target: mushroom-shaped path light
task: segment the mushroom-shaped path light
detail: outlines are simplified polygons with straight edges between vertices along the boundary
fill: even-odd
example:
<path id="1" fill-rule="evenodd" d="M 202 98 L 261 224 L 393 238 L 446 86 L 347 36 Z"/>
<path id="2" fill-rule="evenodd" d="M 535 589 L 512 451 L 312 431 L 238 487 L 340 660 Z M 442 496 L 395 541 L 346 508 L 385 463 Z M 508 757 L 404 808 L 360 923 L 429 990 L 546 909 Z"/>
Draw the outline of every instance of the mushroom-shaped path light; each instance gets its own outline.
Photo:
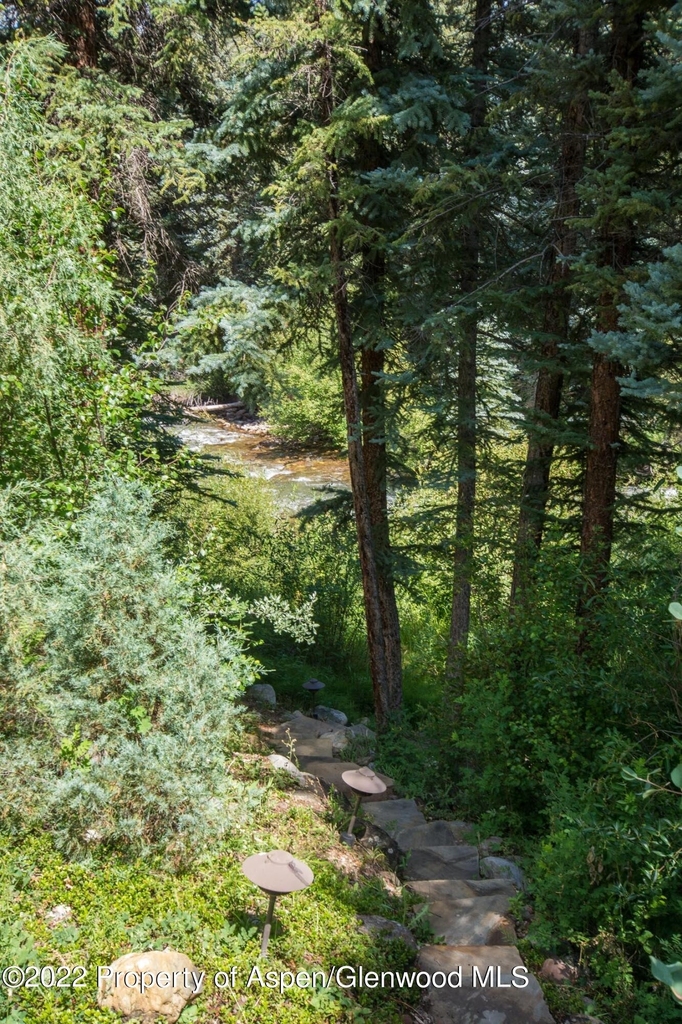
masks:
<path id="1" fill-rule="evenodd" d="M 377 795 L 386 791 L 387 787 L 381 778 L 371 769 L 367 767 L 362 768 L 348 770 L 342 773 L 342 779 L 356 794 L 356 798 L 347 832 L 341 834 L 341 838 L 348 845 L 353 845 L 355 841 L 353 830 L 362 795 Z"/>
<path id="2" fill-rule="evenodd" d="M 311 678 L 302 684 L 302 688 L 310 694 L 311 700 L 311 709 L 314 705 L 316 694 L 325 687 L 324 683 L 317 679 Z"/>
<path id="3" fill-rule="evenodd" d="M 282 850 L 276 850 L 253 855 L 242 863 L 242 870 L 246 877 L 270 896 L 268 910 L 262 939 L 261 956 L 266 956 L 271 929 L 275 903 L 277 896 L 304 889 L 310 885 L 314 878 L 313 872 L 304 862 L 293 857 L 292 853 Z"/>

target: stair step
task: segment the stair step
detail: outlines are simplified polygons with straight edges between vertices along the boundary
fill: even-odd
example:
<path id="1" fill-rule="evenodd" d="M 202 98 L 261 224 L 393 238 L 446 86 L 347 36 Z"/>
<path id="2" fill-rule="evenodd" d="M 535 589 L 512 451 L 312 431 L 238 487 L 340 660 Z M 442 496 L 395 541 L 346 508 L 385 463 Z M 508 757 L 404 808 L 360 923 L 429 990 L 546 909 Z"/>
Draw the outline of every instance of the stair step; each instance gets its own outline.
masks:
<path id="1" fill-rule="evenodd" d="M 437 846 L 444 846 L 462 842 L 463 831 L 470 831 L 472 827 L 462 822 L 437 820 L 403 828 L 395 836 L 396 841 L 401 850 L 405 852 L 410 849 Z"/>
<path id="2" fill-rule="evenodd" d="M 407 887 L 427 900 L 451 900 L 499 895 L 509 897 L 515 896 L 517 892 L 515 885 L 511 880 L 503 879 L 430 879 L 426 880 L 414 880 L 406 882 Z"/>
<path id="3" fill-rule="evenodd" d="M 537 979 L 525 970 L 517 948 L 513 946 L 424 946 L 420 952 L 416 969 L 433 975 L 442 971 L 447 980 L 449 973 L 461 971 L 461 987 L 439 986 L 443 978 L 437 974 L 438 984 L 429 986 L 425 991 L 426 1006 L 435 1024 L 554 1024 Z M 451 979 L 455 984 L 459 976 L 456 972 Z"/>
<path id="4" fill-rule="evenodd" d="M 409 851 L 403 875 L 405 879 L 418 881 L 436 879 L 477 879 L 479 875 L 479 856 L 477 847 L 463 844 L 417 848 Z"/>
<path id="5" fill-rule="evenodd" d="M 491 946 L 514 945 L 516 941 L 516 934 L 513 922 L 509 916 L 509 897 L 501 895 L 494 895 L 434 901 L 429 904 L 429 921 L 436 936 L 443 938 L 448 945 L 457 946 Z"/>
<path id="6" fill-rule="evenodd" d="M 410 799 L 397 799 L 385 801 L 379 804 L 365 807 L 365 815 L 376 825 L 394 839 L 399 831 L 412 827 L 426 824 L 426 819 L 417 806 L 415 801 Z"/>

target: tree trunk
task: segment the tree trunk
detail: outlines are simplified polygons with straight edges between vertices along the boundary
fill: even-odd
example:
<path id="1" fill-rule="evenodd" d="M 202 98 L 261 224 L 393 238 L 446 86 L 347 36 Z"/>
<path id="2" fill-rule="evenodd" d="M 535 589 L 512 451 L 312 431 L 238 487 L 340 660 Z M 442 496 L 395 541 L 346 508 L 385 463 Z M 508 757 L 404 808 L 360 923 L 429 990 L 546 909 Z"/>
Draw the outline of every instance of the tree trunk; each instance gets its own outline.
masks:
<path id="1" fill-rule="evenodd" d="M 475 309 L 464 321 L 458 356 L 457 423 L 458 484 L 454 552 L 454 577 L 449 644 L 446 674 L 458 693 L 462 689 L 464 660 L 468 639 L 470 619 L 477 464 L 476 454 L 476 408 L 478 313 Z M 475 93 L 470 110 L 470 122 L 472 134 L 471 153 L 475 153 L 478 144 L 477 131 L 484 125 L 487 106 L 485 98 L 486 84 L 484 78 L 488 68 L 491 34 L 491 0 L 476 0 L 472 63 L 476 76 Z M 480 240 L 476 213 L 465 234 L 464 254 L 465 268 L 460 283 L 463 294 L 473 293 L 478 285 Z"/>
<path id="2" fill-rule="evenodd" d="M 578 602 L 577 615 L 584 620 L 578 644 L 578 653 L 585 653 L 589 647 L 595 612 L 607 583 L 612 544 L 621 412 L 620 386 L 617 378 L 623 375 L 623 366 L 595 350 L 592 361 L 588 446 L 585 471 L 581 541 L 581 553 L 585 576 Z M 636 10 L 634 5 L 613 4 L 612 66 L 629 85 L 634 83 L 643 62 L 642 12 Z M 607 224 L 601 235 L 602 265 L 612 268 L 619 283 L 632 260 L 634 251 L 634 236 L 631 222 L 622 215 L 619 222 Z M 619 284 L 602 292 L 599 302 L 597 328 L 602 333 L 617 331 L 619 327 L 618 305 L 622 302 L 622 288 Z"/>
<path id="3" fill-rule="evenodd" d="M 97 45 L 96 6 L 93 0 L 65 0 L 56 9 L 63 28 L 61 34 L 63 41 L 68 48 L 71 61 L 76 67 L 80 69 L 97 67 Z"/>
<path id="4" fill-rule="evenodd" d="M 385 649 L 389 707 L 395 712 L 402 704 L 402 674 L 400 629 L 393 574 L 393 563 L 390 543 L 387 498 L 386 446 L 385 441 L 385 413 L 382 376 L 384 369 L 384 353 L 380 349 L 364 347 L 361 354 L 363 438 L 363 451 L 372 534 L 377 570 L 378 593 Z"/>
<path id="5" fill-rule="evenodd" d="M 579 215 L 580 201 L 575 188 L 583 175 L 586 147 L 587 88 L 582 88 L 568 105 L 563 126 L 549 276 L 549 291 L 546 303 L 543 327 L 545 338 L 541 354 L 542 363 L 538 375 L 523 480 L 511 591 L 511 609 L 524 603 L 528 587 L 530 570 L 540 548 L 542 540 L 554 446 L 553 432 L 559 416 L 563 379 L 561 365 L 560 346 L 568 340 L 571 297 L 568 288 L 571 272 L 568 258 L 575 252 L 577 239 L 575 228 L 568 222 Z M 580 29 L 575 56 L 585 56 L 593 46 L 592 30 Z"/>
<path id="6" fill-rule="evenodd" d="M 375 532 L 373 520 L 379 525 L 385 521 L 385 482 L 383 486 L 384 501 L 381 500 L 381 460 L 374 457 L 372 461 L 372 489 L 368 485 L 368 471 L 366 466 L 361 405 L 357 377 L 347 285 L 342 246 L 338 236 L 338 185 L 334 169 L 330 165 L 330 256 L 333 279 L 333 298 L 339 343 L 339 357 L 343 386 L 345 414 L 348 431 L 348 455 L 361 569 L 370 667 L 377 725 L 384 728 L 399 704 L 401 695 L 392 672 L 395 656 L 386 649 L 395 638 L 385 632 L 385 589 L 382 585 L 375 546 Z M 398 668 L 400 663 L 400 649 L 398 645 Z M 375 503 L 373 510 L 370 493 Z"/>

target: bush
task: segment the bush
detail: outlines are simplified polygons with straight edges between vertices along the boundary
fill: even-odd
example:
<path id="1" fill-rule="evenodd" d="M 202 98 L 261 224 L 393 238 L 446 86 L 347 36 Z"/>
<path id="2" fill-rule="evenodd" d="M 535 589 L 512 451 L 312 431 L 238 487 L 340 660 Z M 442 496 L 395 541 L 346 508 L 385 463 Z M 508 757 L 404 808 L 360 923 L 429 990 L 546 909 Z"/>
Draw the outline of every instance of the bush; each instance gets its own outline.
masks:
<path id="1" fill-rule="evenodd" d="M 325 367 L 320 359 L 311 357 L 310 353 L 300 350 L 291 361 L 281 364 L 273 371 L 269 387 L 269 396 L 264 405 L 263 412 L 274 433 L 286 439 L 305 445 L 311 445 L 329 449 L 344 449 L 346 444 L 346 429 L 343 414 L 342 385 L 338 368 L 332 371 Z"/>
<path id="2" fill-rule="evenodd" d="M 115 480 L 107 485 L 68 531 L 42 528 L 2 546 L 3 570 L 0 579 L 0 769 L 5 826 L 15 830 L 42 826 L 50 830 L 61 848 L 71 854 L 81 853 L 94 843 L 124 843 L 140 854 L 161 846 L 176 859 L 201 849 L 256 797 L 229 779 L 227 756 L 236 721 L 234 697 L 258 675 L 256 663 L 244 655 L 238 634 L 221 631 L 211 642 L 190 610 L 192 583 L 163 557 L 168 529 L 152 518 L 152 493 L 140 485 Z"/>

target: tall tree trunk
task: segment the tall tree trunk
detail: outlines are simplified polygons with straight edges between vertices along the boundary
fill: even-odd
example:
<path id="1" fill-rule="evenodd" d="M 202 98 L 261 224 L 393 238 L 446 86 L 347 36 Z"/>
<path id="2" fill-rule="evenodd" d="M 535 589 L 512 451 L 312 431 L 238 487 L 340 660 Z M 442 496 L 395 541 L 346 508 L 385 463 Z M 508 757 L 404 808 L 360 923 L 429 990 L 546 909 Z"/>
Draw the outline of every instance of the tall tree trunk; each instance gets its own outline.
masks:
<path id="1" fill-rule="evenodd" d="M 584 620 L 578 644 L 578 652 L 585 653 L 589 646 L 596 608 L 607 583 L 612 544 L 621 412 L 621 398 L 618 377 L 623 375 L 623 366 L 595 350 L 592 361 L 588 446 L 585 471 L 581 539 L 581 554 L 586 576 L 579 596 L 577 614 Z M 618 306 L 622 300 L 622 279 L 633 258 L 634 236 L 631 222 L 622 215 L 619 222 L 607 224 L 601 236 L 602 265 L 612 268 L 618 284 L 603 291 L 599 301 L 597 328 L 602 333 L 617 331 L 619 327 Z M 643 11 L 634 3 L 613 3 L 612 66 L 629 85 L 633 84 L 643 64 Z"/>
<path id="2" fill-rule="evenodd" d="M 382 380 L 383 354 L 377 345 L 362 346 L 362 401 L 358 384 L 352 322 L 343 248 L 338 229 L 340 217 L 338 171 L 330 155 L 327 160 L 329 185 L 330 255 L 333 295 L 348 438 L 348 455 L 362 580 L 369 660 L 377 725 L 383 729 L 402 704 L 402 686 L 400 636 L 393 581 L 388 525 Z M 325 73 L 321 84 L 321 102 L 325 124 L 329 124 L 334 106 L 334 87 L 330 47 L 326 45 Z M 365 253 L 365 285 L 371 284 L 371 277 L 381 276 L 381 267 L 373 262 Z M 317 0 L 320 13 L 325 9 L 324 0 Z"/>
<path id="3" fill-rule="evenodd" d="M 361 371 L 362 383 L 361 402 L 363 422 L 363 451 L 373 543 L 376 561 L 378 594 L 385 650 L 389 707 L 395 712 L 402 703 L 402 673 L 400 627 L 395 592 L 392 555 L 390 543 L 387 498 L 387 467 L 385 435 L 385 407 L 383 390 L 384 350 L 365 346 L 361 354 Z"/>
<path id="4" fill-rule="evenodd" d="M 449 644 L 446 675 L 458 692 L 463 683 L 463 667 L 469 633 L 470 619 L 477 464 L 476 452 L 477 434 L 476 410 L 478 314 L 475 310 L 466 319 L 463 325 L 458 358 L 457 409 L 457 438 L 458 484 L 454 552 L 454 575 Z M 475 153 L 478 143 L 478 131 L 484 125 L 487 107 L 485 95 L 491 36 L 491 0 L 476 0 L 473 43 L 472 67 L 476 76 L 475 92 L 470 111 L 470 122 L 472 134 L 471 155 Z M 478 285 L 480 240 L 476 214 L 465 233 L 464 255 L 465 269 L 460 282 L 463 294 L 472 294 Z"/>
<path id="5" fill-rule="evenodd" d="M 385 460 L 380 453 L 385 450 L 382 444 L 370 457 L 370 469 L 366 461 L 366 450 L 372 440 L 363 445 L 363 417 L 357 376 L 343 248 L 338 235 L 339 208 L 336 172 L 330 164 L 330 256 L 333 279 L 333 298 L 339 343 L 339 358 L 343 386 L 345 414 L 348 432 L 348 455 L 361 569 L 370 667 L 377 725 L 384 728 L 401 701 L 399 630 L 397 634 L 397 681 L 395 675 L 396 662 L 395 649 L 396 635 L 386 630 L 386 566 L 379 568 L 376 545 L 385 527 L 385 551 L 388 545 L 385 481 Z M 371 388 L 377 387 L 378 379 L 368 364 L 367 371 L 373 373 Z M 377 355 L 368 351 L 367 355 Z"/>
<path id="6" fill-rule="evenodd" d="M 568 340 L 571 298 L 568 286 L 572 270 L 567 259 L 575 253 L 577 237 L 570 220 L 578 216 L 580 203 L 576 188 L 583 174 L 586 148 L 586 120 L 588 99 L 586 86 L 574 95 L 568 106 L 563 125 L 548 286 L 543 325 L 544 340 L 535 393 L 531 427 L 524 470 L 511 591 L 511 608 L 524 603 L 529 581 L 529 574 L 542 542 L 554 444 L 553 433 L 559 414 L 563 381 L 560 359 L 560 346 Z M 582 28 L 579 33 L 575 56 L 585 56 L 593 45 L 593 31 Z"/>
<path id="7" fill-rule="evenodd" d="M 97 44 L 96 5 L 94 0 L 64 0 L 56 8 L 57 13 L 63 27 L 61 34 L 63 41 L 68 48 L 71 61 L 76 67 L 80 69 L 97 67 Z"/>

